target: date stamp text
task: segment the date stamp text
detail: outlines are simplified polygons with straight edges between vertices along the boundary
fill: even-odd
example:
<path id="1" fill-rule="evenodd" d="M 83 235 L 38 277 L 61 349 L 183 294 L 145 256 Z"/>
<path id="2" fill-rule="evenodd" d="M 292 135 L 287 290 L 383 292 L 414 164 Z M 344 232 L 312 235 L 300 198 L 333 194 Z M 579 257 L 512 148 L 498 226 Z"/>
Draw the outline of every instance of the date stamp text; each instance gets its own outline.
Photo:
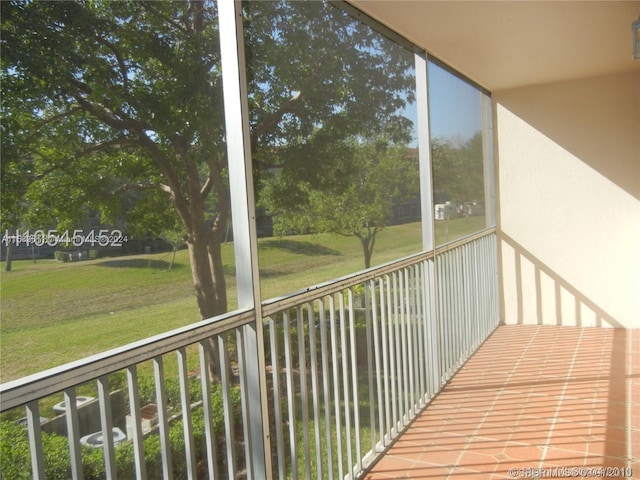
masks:
<path id="1" fill-rule="evenodd" d="M 605 467 L 601 466 L 585 467 L 558 467 L 536 468 L 519 468 L 513 467 L 508 470 L 509 478 L 516 479 L 535 479 L 558 478 L 623 478 L 627 479 L 632 478 L 633 472 L 631 468 L 615 467 Z"/>

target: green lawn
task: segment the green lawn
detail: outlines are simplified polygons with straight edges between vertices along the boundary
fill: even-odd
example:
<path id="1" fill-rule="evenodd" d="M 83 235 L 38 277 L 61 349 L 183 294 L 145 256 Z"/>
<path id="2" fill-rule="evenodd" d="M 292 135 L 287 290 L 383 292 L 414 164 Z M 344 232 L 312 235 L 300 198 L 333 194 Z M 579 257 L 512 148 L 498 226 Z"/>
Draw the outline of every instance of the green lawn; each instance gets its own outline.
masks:
<path id="1" fill-rule="evenodd" d="M 63 264 L 54 260 L 14 261 L 12 271 L 1 273 L 0 381 L 6 381 L 71 361 L 197 321 L 199 316 L 194 296 L 187 251 L 179 251 L 172 271 L 167 269 L 170 258 L 167 253 L 90 260 Z M 262 298 L 270 298 L 354 272 L 364 268 L 359 242 L 355 238 L 330 235 L 314 235 L 263 239 L 259 241 Z M 415 223 L 387 228 L 379 234 L 373 256 L 374 264 L 383 263 L 420 251 L 420 224 Z M 448 241 L 484 227 L 484 217 L 451 220 L 448 226 Z M 223 248 L 223 257 L 228 279 L 230 309 L 236 305 L 235 280 L 233 276 L 233 245 L 227 243 Z M 445 241 L 445 225 L 440 221 L 436 226 L 438 244 Z"/>

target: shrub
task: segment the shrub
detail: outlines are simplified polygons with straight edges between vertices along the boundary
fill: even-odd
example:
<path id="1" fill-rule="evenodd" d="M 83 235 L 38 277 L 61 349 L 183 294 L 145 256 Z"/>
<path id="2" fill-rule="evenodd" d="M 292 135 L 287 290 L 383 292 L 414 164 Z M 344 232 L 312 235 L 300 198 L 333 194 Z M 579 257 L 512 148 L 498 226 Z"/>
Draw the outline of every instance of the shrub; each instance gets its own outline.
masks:
<path id="1" fill-rule="evenodd" d="M 29 442 L 26 428 L 11 421 L 0 422 L 0 478 L 19 480 L 32 478 Z M 46 479 L 65 480 L 71 478 L 69 447 L 67 437 L 43 432 L 42 437 Z M 183 425 L 182 419 L 171 423 L 169 434 L 171 446 L 174 478 L 178 480 L 185 478 L 186 464 Z M 162 459 L 159 435 L 151 434 L 144 441 L 145 462 L 148 479 L 162 478 Z M 82 446 L 82 457 L 84 476 L 85 480 L 96 480 L 106 478 L 103 450 Z M 224 412 L 221 386 L 215 383 L 212 387 L 212 409 L 215 437 L 219 443 L 217 447 L 221 452 L 224 445 Z M 121 479 L 135 479 L 133 446 L 129 441 L 116 446 L 116 456 L 117 476 Z M 204 468 L 206 456 L 204 439 L 205 435 L 204 417 L 202 407 L 193 410 L 192 421 L 192 430 L 196 447 L 196 462 L 200 469 Z M 231 404 L 236 428 L 240 428 L 241 395 L 239 387 L 233 386 L 231 390 Z M 175 398 L 176 386 L 167 387 L 168 397 Z M 177 393 L 179 399 L 179 386 L 176 381 Z"/>
<path id="2" fill-rule="evenodd" d="M 70 260 L 70 256 L 69 252 L 63 251 L 55 251 L 54 254 L 55 259 L 62 262 L 67 262 Z"/>
<path id="3" fill-rule="evenodd" d="M 29 443 L 26 428 L 11 422 L 2 422 L 0 425 L 0 470 L 2 478 L 19 480 L 23 479 L 27 480 L 31 478 L 30 457 Z"/>

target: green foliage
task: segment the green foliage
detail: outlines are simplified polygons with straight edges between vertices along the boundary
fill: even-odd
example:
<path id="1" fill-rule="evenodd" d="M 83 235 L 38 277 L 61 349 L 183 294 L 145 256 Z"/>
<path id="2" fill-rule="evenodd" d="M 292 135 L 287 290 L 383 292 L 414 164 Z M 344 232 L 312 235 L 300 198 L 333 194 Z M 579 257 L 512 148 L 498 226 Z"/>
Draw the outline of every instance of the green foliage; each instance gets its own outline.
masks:
<path id="1" fill-rule="evenodd" d="M 479 131 L 471 138 L 460 145 L 455 144 L 452 140 L 442 139 L 432 139 L 431 144 L 433 179 L 434 191 L 447 197 L 455 203 L 460 203 L 472 201 L 484 201 L 484 185 L 482 135 Z"/>
<path id="2" fill-rule="evenodd" d="M 32 478 L 31 471 L 31 461 L 27 431 L 25 427 L 10 421 L 2 421 L 0 425 L 0 473 L 3 478 L 16 480 Z M 69 449 L 67 437 L 43 432 L 42 436 L 46 478 L 57 480 L 68 480 L 71 476 Z M 172 455 L 174 479 L 186 479 L 186 462 L 183 425 L 182 420 L 177 420 L 171 424 L 169 433 Z M 82 447 L 82 460 L 85 480 L 96 480 L 105 478 L 105 467 L 102 449 Z M 145 462 L 148 478 L 162 478 L 161 450 L 158 434 L 153 434 L 144 439 Z M 116 445 L 116 464 L 118 478 L 135 479 L 133 446 L 129 441 Z M 192 413 L 192 428 L 196 450 L 196 460 L 202 469 L 206 459 L 204 414 L 201 408 L 196 408 Z M 213 385 L 212 399 L 215 437 L 219 443 L 218 450 L 224 448 L 224 413 L 220 385 Z M 236 424 L 240 421 L 240 388 L 234 385 L 231 389 L 231 406 Z"/>
<path id="3" fill-rule="evenodd" d="M 419 176 L 417 159 L 408 148 L 397 146 L 388 146 L 382 143 L 374 144 L 362 144 L 352 141 L 344 145 L 339 170 L 327 172 L 324 181 L 318 184 L 298 179 L 288 170 L 279 170 L 264 176 L 261 203 L 273 217 L 275 234 L 282 235 L 292 233 L 329 233 L 357 237 L 361 242 L 365 258 L 365 267 L 369 267 L 377 233 L 389 223 L 394 203 L 417 196 L 419 192 L 418 180 Z"/>
<path id="4" fill-rule="evenodd" d="M 54 256 L 57 261 L 66 262 L 70 261 L 70 256 L 69 252 L 61 251 L 54 251 Z"/>
<path id="5" fill-rule="evenodd" d="M 156 392 L 155 381 L 152 376 L 144 376 L 139 379 L 139 389 L 140 399 L 142 404 L 157 403 L 156 398 Z M 164 381 L 166 399 L 169 406 L 179 406 L 181 400 L 180 384 L 177 378 L 166 377 Z M 198 378 L 193 378 L 189 380 L 189 389 L 192 403 L 202 399 L 202 393 L 201 384 Z"/>
<path id="6" fill-rule="evenodd" d="M 18 480 L 23 479 L 27 480 L 31 478 L 29 441 L 26 428 L 11 422 L 0 422 L 0 467 L 3 478 L 8 478 Z"/>

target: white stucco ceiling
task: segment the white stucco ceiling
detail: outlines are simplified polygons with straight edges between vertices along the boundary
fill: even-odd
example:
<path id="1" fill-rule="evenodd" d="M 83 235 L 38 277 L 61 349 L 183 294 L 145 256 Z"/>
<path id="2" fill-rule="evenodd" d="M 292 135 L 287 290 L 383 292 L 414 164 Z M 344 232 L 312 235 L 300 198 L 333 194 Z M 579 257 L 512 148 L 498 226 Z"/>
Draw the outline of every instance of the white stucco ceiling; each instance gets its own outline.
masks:
<path id="1" fill-rule="evenodd" d="M 640 76 L 640 61 L 632 61 L 632 43 L 631 24 L 640 14 L 640 1 L 512 1 L 350 0 L 351 4 L 402 35 L 483 86 L 493 91 L 524 86 L 635 71 Z"/>

